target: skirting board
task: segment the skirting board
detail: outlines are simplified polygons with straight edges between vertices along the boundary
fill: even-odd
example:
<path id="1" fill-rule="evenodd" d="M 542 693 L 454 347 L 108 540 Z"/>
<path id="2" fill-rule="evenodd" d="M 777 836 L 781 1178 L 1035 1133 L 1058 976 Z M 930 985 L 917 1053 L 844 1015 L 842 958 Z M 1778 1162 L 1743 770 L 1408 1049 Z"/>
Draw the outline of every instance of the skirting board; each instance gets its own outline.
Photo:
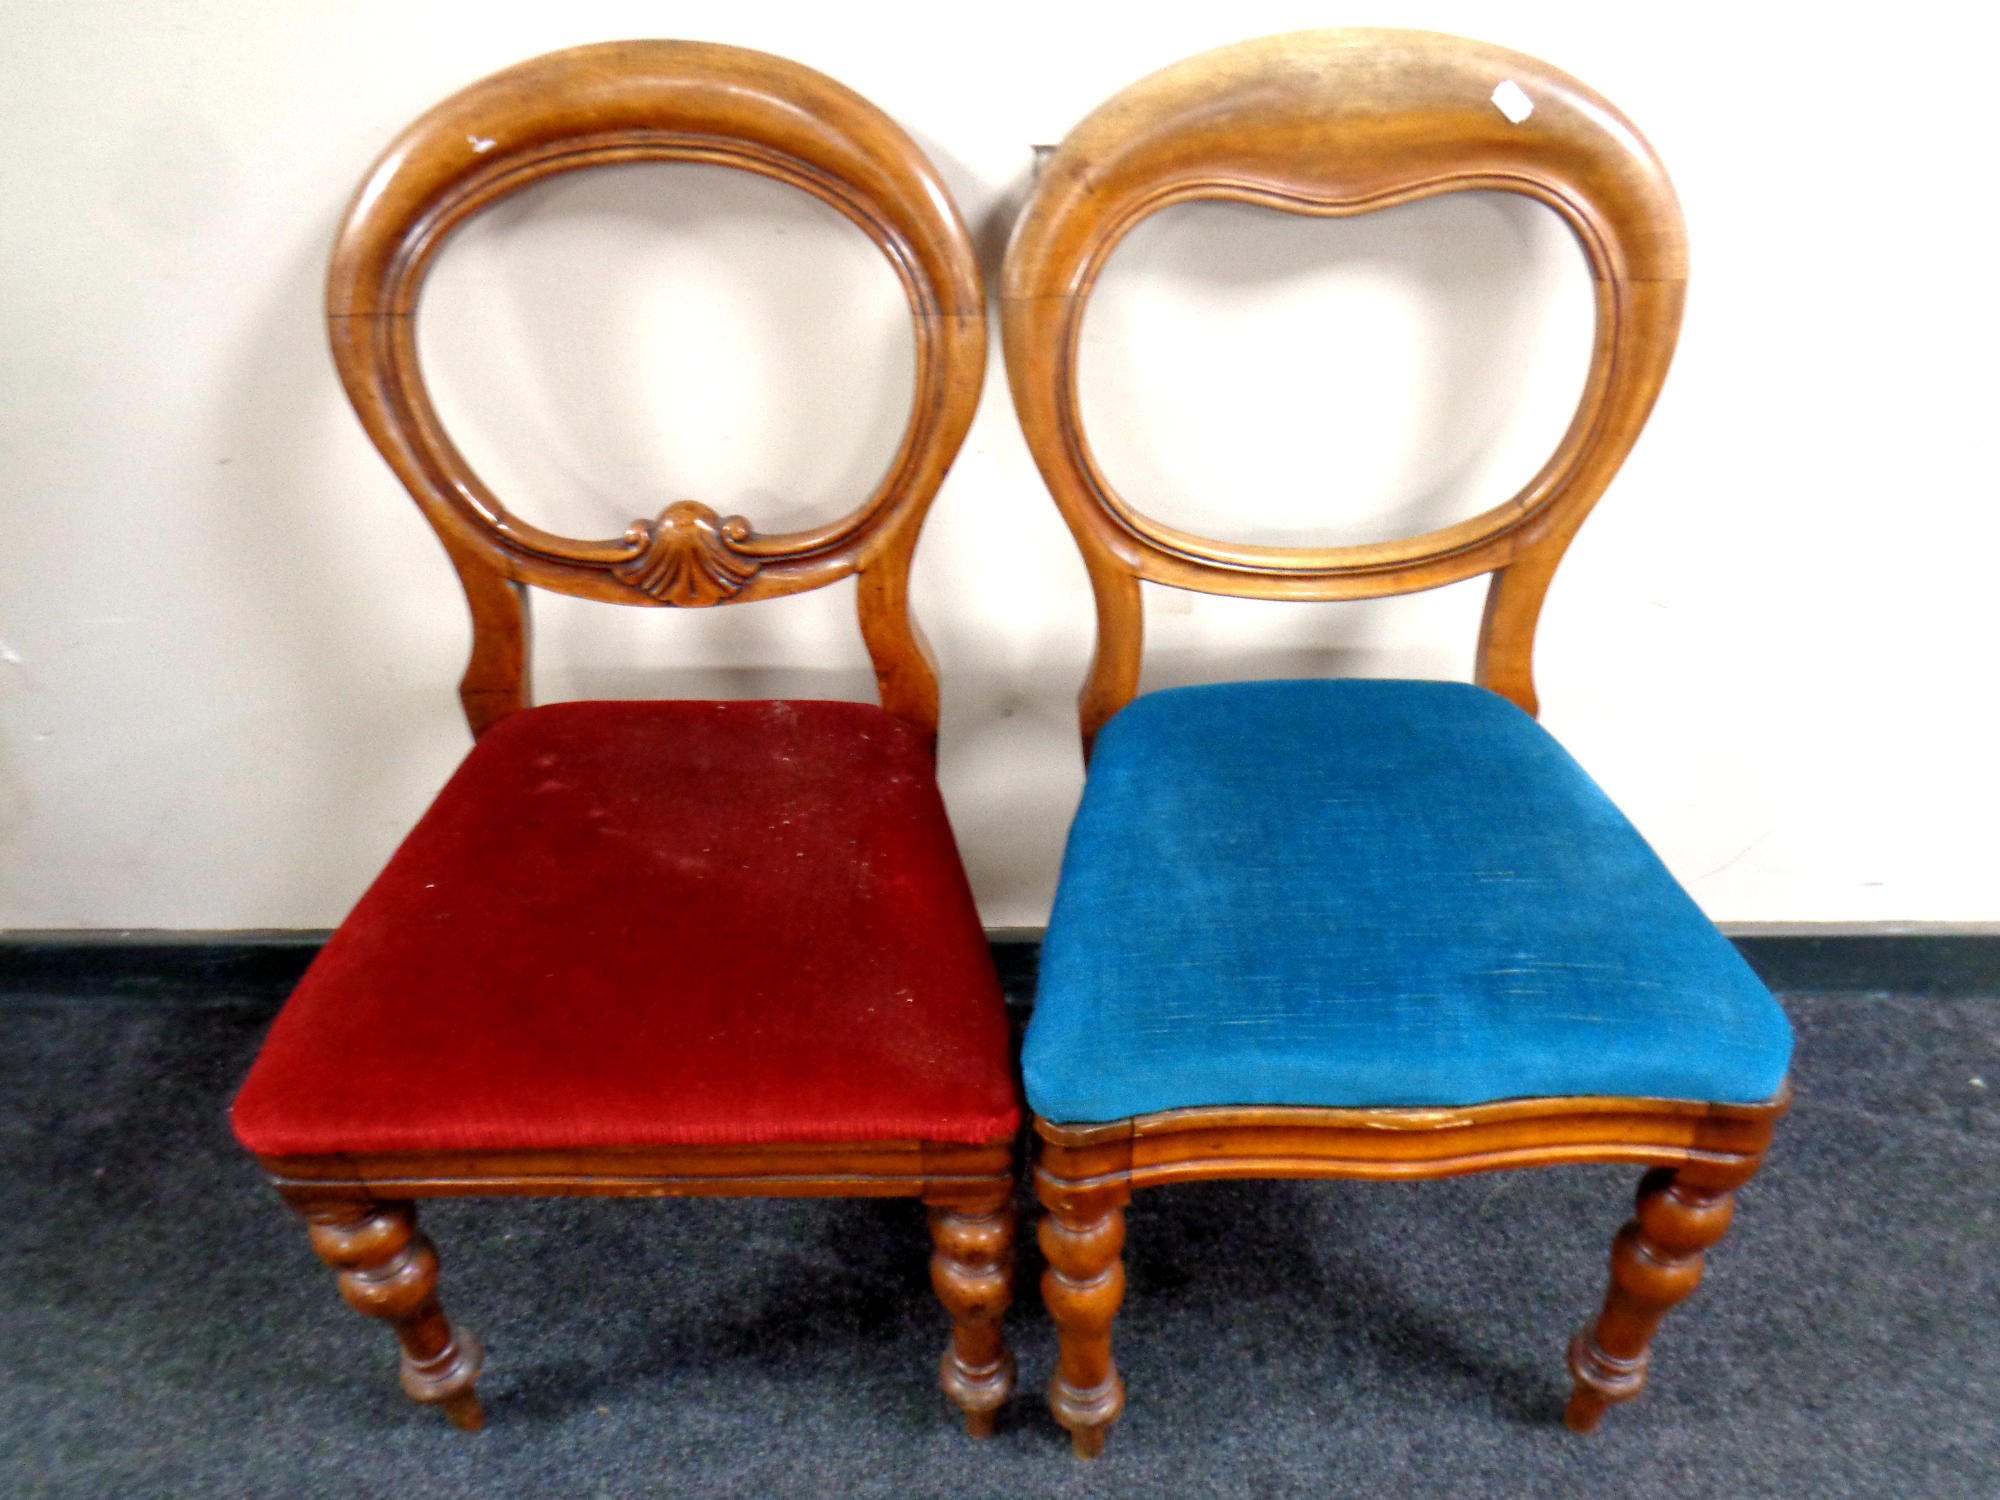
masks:
<path id="1" fill-rule="evenodd" d="M 71 1000 L 208 1005 L 275 1005 L 290 991 L 328 935 L 304 930 L 196 931 L 89 929 L 0 932 L 0 1004 Z M 1822 925 L 1748 924 L 1724 929 L 1767 985 L 1780 992 L 1883 992 L 1937 996 L 2000 995 L 2000 924 L 1911 924 Z M 994 956 L 1010 1005 L 1031 1006 L 1040 948 L 1039 928 L 989 929 Z"/>

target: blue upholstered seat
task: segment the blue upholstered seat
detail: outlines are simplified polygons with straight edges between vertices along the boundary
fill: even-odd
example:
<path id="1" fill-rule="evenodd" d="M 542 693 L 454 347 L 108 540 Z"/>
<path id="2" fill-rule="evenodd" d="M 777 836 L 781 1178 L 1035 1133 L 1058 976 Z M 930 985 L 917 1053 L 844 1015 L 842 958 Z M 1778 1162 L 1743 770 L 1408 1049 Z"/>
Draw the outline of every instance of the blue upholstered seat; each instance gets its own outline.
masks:
<path id="1" fill-rule="evenodd" d="M 1068 846 L 1023 1058 L 1028 1099 L 1039 1116 L 1061 1123 L 1112 1120 L 1173 1108 L 1233 1104 L 1381 1106 L 1463 1105 L 1522 1096 L 1615 1095 L 1745 1103 L 1772 1098 L 1786 1075 L 1792 1035 L 1780 1007 L 1601 790 L 1534 720 L 1501 697 L 1465 684 L 1422 681 L 1260 681 L 1168 690 L 1137 698 L 1103 728 Z"/>

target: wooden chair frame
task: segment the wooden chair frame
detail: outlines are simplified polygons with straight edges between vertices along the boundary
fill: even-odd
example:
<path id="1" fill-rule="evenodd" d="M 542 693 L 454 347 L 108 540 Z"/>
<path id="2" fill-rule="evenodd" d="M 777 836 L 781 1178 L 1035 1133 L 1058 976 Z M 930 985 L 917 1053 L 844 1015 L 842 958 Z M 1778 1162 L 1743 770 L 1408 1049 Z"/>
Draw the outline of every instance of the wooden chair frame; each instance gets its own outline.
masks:
<path id="1" fill-rule="evenodd" d="M 1492 575 L 1477 648 L 1476 681 L 1535 713 L 1531 646 L 1544 595 L 1565 548 L 1628 452 L 1661 389 L 1678 331 L 1687 272 L 1683 222 L 1666 172 L 1636 129 L 1606 100 L 1567 74 L 1518 52 L 1430 32 L 1360 29 L 1291 33 L 1224 47 L 1171 66 L 1129 87 L 1083 120 L 1048 160 L 1014 233 L 1002 278 L 1002 328 L 1012 396 L 1039 469 L 1083 552 L 1096 599 L 1097 649 L 1078 704 L 1086 756 L 1099 727 L 1136 695 L 1144 639 L 1140 581 L 1252 598 L 1326 600 L 1377 597 Z M 1311 215 L 1345 216 L 1466 188 L 1515 191 L 1549 206 L 1574 230 L 1594 278 L 1597 317 L 1592 358 L 1579 409 L 1554 453 L 1517 495 L 1475 517 L 1416 537 L 1356 546 L 1298 548 L 1222 543 L 1157 523 L 1117 493 L 1091 454 L 1079 412 L 1076 360 L 1087 298 L 1110 253 L 1140 220 L 1174 203 L 1221 198 Z M 1060 1355 L 1049 1402 L 1083 1457 L 1096 1455 L 1124 1403 L 1109 1336 L 1122 1293 L 1123 1208 L 1135 1187 L 1222 1177 L 1426 1178 L 1520 1166 L 1609 1161 L 1646 1164 L 1636 1215 L 1614 1244 L 1611 1288 L 1601 1317 L 1571 1345 L 1569 1426 L 1589 1431 L 1608 1405 L 1639 1393 L 1653 1327 L 1700 1277 L 1703 1253 L 1727 1228 L 1734 1191 L 1754 1174 L 1787 1101 L 1748 1105 L 1595 1097 L 1521 1099 L 1442 1109 L 1190 1108 L 1094 1125 L 1036 1120 L 1045 1298 L 1059 1329 Z M 1501 110 L 1494 91 L 1508 82 L 1533 106 L 1520 120 Z"/>
<path id="2" fill-rule="evenodd" d="M 333 251 L 327 286 L 327 326 L 339 372 L 364 427 L 433 525 L 459 574 L 472 613 L 473 646 L 460 697 L 475 737 L 528 703 L 528 584 L 619 604 L 701 606 L 785 595 L 858 573 L 858 616 L 885 709 L 936 738 L 938 689 L 932 660 L 907 607 L 908 564 L 925 513 L 968 428 L 984 378 L 985 302 L 972 247 L 943 182 L 912 140 L 867 100 L 808 68 L 758 52 L 704 43 L 633 41 L 580 47 L 527 61 L 475 84 L 426 113 L 389 146 L 356 193 Z M 633 160 L 730 164 L 802 189 L 844 213 L 884 252 L 908 296 L 916 340 L 914 409 L 898 450 L 876 492 L 837 522 L 772 536 L 685 499 L 607 541 L 553 536 L 511 514 L 451 443 L 428 397 L 418 359 L 414 321 L 424 277 L 451 231 L 494 201 L 556 173 Z M 972 1145 L 922 1141 L 259 1158 L 356 1310 L 389 1321 L 402 1344 L 402 1385 L 416 1401 L 440 1403 L 460 1428 L 480 1426 L 478 1340 L 448 1321 L 436 1300 L 437 1252 L 415 1223 L 414 1199 L 454 1195 L 735 1196 L 915 1196 L 929 1206 L 933 1284 L 953 1322 L 940 1380 L 974 1436 L 987 1435 L 1015 1380 L 1000 1321 L 1011 1294 L 1016 1146 L 1012 1138 Z"/>

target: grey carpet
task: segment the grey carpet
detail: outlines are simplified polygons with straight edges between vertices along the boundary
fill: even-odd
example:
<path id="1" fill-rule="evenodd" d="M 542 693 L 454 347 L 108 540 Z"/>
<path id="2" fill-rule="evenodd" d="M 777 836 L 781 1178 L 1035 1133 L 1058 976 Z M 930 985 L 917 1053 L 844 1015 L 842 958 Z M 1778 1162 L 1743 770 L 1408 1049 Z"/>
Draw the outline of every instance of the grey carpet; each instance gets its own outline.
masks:
<path id="1" fill-rule="evenodd" d="M 1662 1331 L 1650 1389 L 1587 1440 L 1561 1429 L 1564 1341 L 1600 1298 L 1607 1247 L 1637 1175 L 1628 1169 L 1560 1169 L 1408 1185 L 1276 1182 L 1192 1185 L 1143 1193 L 1130 1211 L 1129 1291 L 1117 1338 L 1131 1404 L 1101 1462 L 1079 1465 L 1039 1401 L 1054 1343 L 1034 1290 L 1040 1262 L 1028 1248 L 1012 1327 L 1024 1386 L 992 1442 L 968 1443 L 933 1386 L 944 1326 L 928 1290 L 921 1211 L 905 1201 L 475 1201 L 426 1204 L 423 1218 L 442 1248 L 447 1305 L 487 1342 L 487 1430 L 468 1437 L 399 1394 L 389 1335 L 344 1307 L 297 1226 L 228 1136 L 223 1112 L 270 1016 L 269 1006 L 31 1000 L 0 1012 L 0 1494 L 23 1497 L 828 1495 L 857 1496 L 1206 1496 L 2000 1496 L 2000 1115 L 2000 1000 L 1787 995 L 1801 1037 L 1795 1109 L 1699 1290 Z"/>

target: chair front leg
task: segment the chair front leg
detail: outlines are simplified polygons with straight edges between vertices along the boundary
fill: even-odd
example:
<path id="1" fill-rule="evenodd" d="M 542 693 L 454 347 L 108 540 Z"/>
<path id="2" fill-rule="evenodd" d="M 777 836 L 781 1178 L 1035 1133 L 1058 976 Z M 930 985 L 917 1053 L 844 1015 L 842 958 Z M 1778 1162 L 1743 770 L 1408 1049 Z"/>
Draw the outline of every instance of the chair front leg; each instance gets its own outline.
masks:
<path id="1" fill-rule="evenodd" d="M 930 1277 L 939 1299 L 952 1318 L 952 1334 L 940 1364 L 940 1384 L 948 1398 L 962 1410 L 969 1436 L 982 1439 L 994 1433 L 997 1411 L 1010 1398 L 1016 1383 L 1015 1359 L 1005 1342 L 1001 1319 L 1012 1297 L 1016 1214 L 1011 1177 L 988 1193 L 929 1205 L 928 1213 L 933 1244 Z"/>
<path id="2" fill-rule="evenodd" d="M 1615 1237 L 1611 1258 L 1611 1282 L 1602 1312 L 1593 1326 L 1577 1333 L 1570 1346 L 1567 1364 L 1576 1384 L 1565 1414 L 1566 1425 L 1577 1432 L 1594 1431 L 1609 1405 L 1636 1397 L 1646 1382 L 1650 1340 L 1665 1314 L 1695 1288 L 1703 1273 L 1706 1250 L 1723 1236 L 1732 1218 L 1735 1191 L 1755 1172 L 1758 1160 L 1725 1165 L 1702 1163 L 1647 1171 L 1638 1190 L 1635 1216 Z"/>
<path id="3" fill-rule="evenodd" d="M 483 1424 L 483 1410 L 474 1386 L 484 1358 L 480 1344 L 469 1330 L 454 1327 L 444 1315 L 435 1291 L 439 1261 L 433 1243 L 416 1225 L 414 1203 L 343 1196 L 287 1193 L 288 1202 L 307 1221 L 313 1250 L 335 1271 L 342 1297 L 359 1312 L 391 1323 L 401 1347 L 401 1382 L 406 1393 L 417 1402 L 442 1405 L 453 1426 L 471 1432 Z"/>
<path id="4" fill-rule="evenodd" d="M 1100 1455 L 1109 1430 L 1124 1408 L 1124 1388 L 1111 1353 L 1111 1329 L 1124 1292 L 1125 1276 L 1120 1254 L 1124 1240 L 1124 1208 L 1131 1190 L 1123 1179 L 1081 1185 L 1060 1177 L 1060 1152 L 1045 1146 L 1037 1177 L 1038 1194 L 1046 1211 L 1037 1236 L 1048 1264 L 1042 1282 L 1043 1298 L 1058 1332 L 1059 1358 L 1047 1395 L 1053 1415 L 1071 1434 L 1075 1453 L 1086 1460 Z"/>

